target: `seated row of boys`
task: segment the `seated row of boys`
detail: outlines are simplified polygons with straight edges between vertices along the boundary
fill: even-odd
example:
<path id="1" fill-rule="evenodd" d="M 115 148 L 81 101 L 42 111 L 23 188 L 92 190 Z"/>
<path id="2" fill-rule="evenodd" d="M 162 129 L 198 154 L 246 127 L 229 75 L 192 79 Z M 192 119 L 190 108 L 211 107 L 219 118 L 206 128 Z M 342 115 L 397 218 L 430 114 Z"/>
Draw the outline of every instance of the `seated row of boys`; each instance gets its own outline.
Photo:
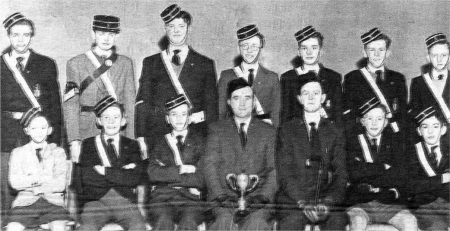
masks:
<path id="1" fill-rule="evenodd" d="M 322 230 L 344 230 L 349 219 L 351 230 L 364 230 L 369 223 L 389 223 L 400 230 L 435 229 L 446 229 L 449 225 L 449 139 L 441 139 L 447 128 L 439 108 L 431 104 L 426 108 L 413 112 L 421 142 L 408 145 L 408 151 L 402 150 L 400 135 L 385 127 L 389 124 L 385 107 L 375 97 L 359 107 L 359 114 L 362 126 L 345 139 L 343 131 L 321 116 L 321 105 L 326 98 L 319 80 L 312 73 L 302 84 L 298 100 L 303 106 L 303 116 L 281 125 L 278 140 L 273 127 L 253 117 L 255 100 L 252 88 L 242 77 L 229 82 L 227 102 L 235 116 L 212 124 L 206 142 L 197 135 L 194 127 L 189 130 L 190 101 L 182 95 L 166 103 L 167 121 L 173 128 L 172 132 L 161 138 L 151 155 L 147 172 L 152 188 L 149 206 L 152 227 L 156 230 L 172 230 L 177 223 L 179 230 L 195 230 L 204 219 L 205 206 L 201 202 L 200 191 L 205 185 L 214 217 L 207 227 L 212 230 L 226 230 L 236 226 L 244 230 L 271 230 L 271 209 L 276 207 L 279 230 L 303 230 L 307 224 L 318 224 Z M 123 107 L 112 97 L 106 97 L 95 106 L 98 126 L 102 128 L 100 135 L 83 140 L 81 154 L 75 169 L 73 185 L 77 192 L 81 216 L 79 230 L 100 230 L 103 225 L 112 220 L 128 230 L 145 230 L 145 222 L 137 207 L 135 188 L 141 181 L 145 168 L 137 141 L 121 136 L 119 131 L 126 124 Z M 20 192 L 13 204 L 8 230 L 19 230 L 44 222 L 50 222 L 51 230 L 63 230 L 67 214 L 64 210 L 63 196 L 67 173 L 64 150 L 46 142 L 46 138 L 51 132 L 50 122 L 37 111 L 33 111 L 22 120 L 26 134 L 30 136 L 30 143 L 13 150 L 10 162 L 10 184 Z M 245 198 L 251 209 L 247 216 L 237 218 L 233 205 L 239 197 L 226 183 L 226 175 L 243 173 L 259 175 L 259 185 Z"/>

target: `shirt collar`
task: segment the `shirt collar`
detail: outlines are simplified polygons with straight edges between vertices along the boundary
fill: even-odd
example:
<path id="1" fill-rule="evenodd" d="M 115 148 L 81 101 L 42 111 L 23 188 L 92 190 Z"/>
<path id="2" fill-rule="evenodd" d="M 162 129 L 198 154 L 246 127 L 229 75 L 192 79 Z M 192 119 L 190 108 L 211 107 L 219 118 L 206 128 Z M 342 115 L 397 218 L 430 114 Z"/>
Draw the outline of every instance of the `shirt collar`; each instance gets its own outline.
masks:
<path id="1" fill-rule="evenodd" d="M 118 142 L 120 138 L 120 134 L 119 133 L 113 136 L 109 136 L 105 134 L 104 135 L 105 142 L 109 139 L 111 138 L 114 139 L 115 144 L 116 143 Z"/>
<path id="2" fill-rule="evenodd" d="M 377 135 L 379 136 L 374 137 L 370 136 L 367 132 L 366 135 L 369 140 L 369 141 L 373 139 L 376 139 L 377 145 L 379 145 L 381 138 L 382 134 Z"/>
<path id="3" fill-rule="evenodd" d="M 22 64 L 26 64 L 27 60 L 28 60 L 31 53 L 30 49 L 28 49 L 28 51 L 26 53 L 22 54 L 17 53 L 14 49 L 13 49 L 10 54 L 10 57 L 14 59 L 17 59 L 18 57 L 22 57 L 25 59 L 22 62 Z"/>
<path id="4" fill-rule="evenodd" d="M 176 47 L 169 45 L 169 49 L 167 50 L 169 55 L 172 56 L 173 56 L 174 53 L 172 52 L 175 50 L 180 50 L 180 52 L 178 53 L 180 56 L 185 55 L 187 55 L 189 49 L 188 45 L 184 45 L 181 47 Z"/>
<path id="5" fill-rule="evenodd" d="M 47 147 L 48 144 L 47 141 L 42 142 L 40 143 L 36 143 L 33 141 L 31 141 L 30 144 L 33 150 L 34 149 L 39 149 L 39 148 L 43 150 Z"/>
<path id="6" fill-rule="evenodd" d="M 235 123 L 239 131 L 240 125 L 241 123 L 245 123 L 244 128 L 244 129 L 247 133 L 248 129 L 248 128 L 252 118 L 250 117 L 242 121 L 239 121 L 234 118 Z"/>
<path id="7" fill-rule="evenodd" d="M 369 65 L 367 65 L 366 69 L 367 67 L 367 69 L 370 73 L 374 73 L 379 70 L 381 70 L 384 74 L 385 70 L 385 66 L 383 64 L 383 66 L 378 68 L 374 68 Z"/>
<path id="8" fill-rule="evenodd" d="M 183 129 L 185 130 L 179 131 L 173 130 L 172 132 L 172 136 L 175 137 L 179 136 L 179 135 L 183 136 L 183 140 L 187 135 L 188 131 L 188 129 Z"/>
<path id="9" fill-rule="evenodd" d="M 446 68 L 442 73 L 438 73 L 437 71 L 433 69 L 431 72 L 431 76 L 433 81 L 446 81 L 448 77 L 448 72 L 449 72 Z M 443 75 L 443 79 L 442 80 L 438 80 L 438 76 L 440 75 Z"/>
<path id="10" fill-rule="evenodd" d="M 304 116 L 305 121 L 309 126 L 309 123 L 313 122 L 316 123 L 316 127 L 318 125 L 321 119 L 321 115 L 320 110 L 319 112 L 313 113 L 306 113 L 305 111 Z"/>
<path id="11" fill-rule="evenodd" d="M 319 63 L 317 63 L 313 65 L 303 65 L 302 68 L 305 72 L 313 71 L 317 74 L 319 72 L 320 68 Z"/>
<path id="12" fill-rule="evenodd" d="M 113 51 L 111 49 L 106 51 L 101 49 L 97 46 L 93 47 L 95 48 L 92 48 L 93 53 L 98 56 L 102 58 L 107 58 L 111 56 Z"/>

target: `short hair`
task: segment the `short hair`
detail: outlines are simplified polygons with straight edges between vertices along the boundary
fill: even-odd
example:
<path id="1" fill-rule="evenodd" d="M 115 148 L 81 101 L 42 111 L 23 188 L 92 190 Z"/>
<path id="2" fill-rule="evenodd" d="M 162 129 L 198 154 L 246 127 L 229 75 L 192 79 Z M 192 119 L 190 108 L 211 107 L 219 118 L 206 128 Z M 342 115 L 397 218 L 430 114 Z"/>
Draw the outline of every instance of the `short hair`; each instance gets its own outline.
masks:
<path id="1" fill-rule="evenodd" d="M 26 25 L 30 26 L 31 30 L 31 36 L 32 38 L 35 34 L 35 28 L 34 24 L 31 20 L 24 18 L 26 19 L 23 19 L 15 23 L 7 29 L 7 31 L 8 37 L 11 33 L 11 28 L 12 28 L 17 25 Z"/>
<path id="2" fill-rule="evenodd" d="M 388 50 L 390 48 L 392 41 L 389 36 L 388 36 L 384 34 L 380 34 L 376 39 L 364 45 L 364 49 L 366 49 L 369 43 L 370 44 L 372 42 L 379 40 L 384 40 L 386 44 L 386 49 Z"/>
<path id="3" fill-rule="evenodd" d="M 444 126 L 448 126 L 448 125 L 445 118 L 442 114 L 443 113 L 433 113 L 432 115 L 424 119 L 418 124 L 419 129 L 420 128 L 422 124 L 425 120 L 434 116 L 439 122 L 442 128 Z"/>
<path id="4" fill-rule="evenodd" d="M 314 72 L 310 71 L 311 72 L 306 73 L 303 79 L 300 83 L 299 94 L 299 95 L 303 94 L 301 92 L 305 85 L 312 82 L 315 82 L 319 84 L 321 89 L 322 94 L 326 94 L 324 92 L 324 88 L 322 84 L 320 79 L 318 78 Z"/>
<path id="5" fill-rule="evenodd" d="M 23 125 L 24 128 L 27 128 L 31 123 L 31 122 L 37 118 L 41 117 L 45 119 L 49 126 L 50 127 L 52 127 L 52 123 L 48 116 L 45 115 L 41 112 L 35 112 L 37 113 L 33 115 L 31 119 L 30 119 L 24 124 Z"/>
<path id="6" fill-rule="evenodd" d="M 379 104 L 375 106 L 362 115 L 361 118 L 364 118 L 368 113 L 374 109 L 377 109 L 378 108 L 382 110 L 385 115 L 385 119 L 388 119 L 387 116 L 388 109 L 387 109 L 386 105 L 379 103 Z"/>
<path id="7" fill-rule="evenodd" d="M 101 112 L 98 117 L 99 119 L 104 112 L 105 111 L 109 108 L 111 107 L 115 107 L 119 108 L 123 119 L 125 116 L 125 112 L 126 114 L 125 110 L 124 105 L 119 103 L 114 103 L 114 104 L 108 107 Z"/>
<path id="8" fill-rule="evenodd" d="M 173 21 L 173 20 L 178 18 L 182 18 L 185 23 L 189 26 L 191 25 L 192 21 L 192 16 L 187 12 L 182 10 L 182 11 L 170 21 L 166 23 L 166 25 Z"/>
<path id="9" fill-rule="evenodd" d="M 447 47 L 449 50 L 450 52 L 450 42 L 448 41 L 439 41 L 441 42 L 437 42 L 426 49 L 428 50 L 428 53 L 430 53 L 431 48 L 435 46 L 436 45 L 440 44 L 445 45 L 447 45 Z"/>
<path id="10" fill-rule="evenodd" d="M 323 42 L 324 38 L 322 34 L 321 33 L 316 31 L 313 35 L 312 35 L 307 39 L 315 38 L 317 39 L 320 47 L 321 49 L 323 46 Z M 302 42 L 306 41 L 308 39 L 304 40 L 298 43 L 299 48 L 300 47 Z"/>

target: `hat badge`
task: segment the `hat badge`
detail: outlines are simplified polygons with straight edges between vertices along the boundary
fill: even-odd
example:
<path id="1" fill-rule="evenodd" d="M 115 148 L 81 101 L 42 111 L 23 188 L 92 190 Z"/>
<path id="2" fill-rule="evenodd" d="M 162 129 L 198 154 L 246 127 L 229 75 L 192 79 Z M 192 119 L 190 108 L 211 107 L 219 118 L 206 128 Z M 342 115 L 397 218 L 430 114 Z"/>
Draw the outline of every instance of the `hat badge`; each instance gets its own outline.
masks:
<path id="1" fill-rule="evenodd" d="M 108 60 L 105 60 L 105 65 L 109 67 L 111 67 L 113 63 L 112 62 L 110 59 L 106 59 Z"/>
<path id="2" fill-rule="evenodd" d="M 326 109 L 330 109 L 331 107 L 331 100 L 327 100 L 325 106 Z"/>
<path id="3" fill-rule="evenodd" d="M 35 84 L 33 90 L 33 94 L 36 98 L 40 98 L 41 94 L 42 94 L 41 89 L 41 85 L 39 84 Z"/>

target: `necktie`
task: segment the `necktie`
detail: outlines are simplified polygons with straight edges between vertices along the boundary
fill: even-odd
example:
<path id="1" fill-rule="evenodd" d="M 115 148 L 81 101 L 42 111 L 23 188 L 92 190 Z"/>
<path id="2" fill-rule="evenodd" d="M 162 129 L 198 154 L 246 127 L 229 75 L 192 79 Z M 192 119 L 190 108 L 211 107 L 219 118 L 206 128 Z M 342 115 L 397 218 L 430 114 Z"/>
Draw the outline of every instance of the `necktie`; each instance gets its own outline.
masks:
<path id="1" fill-rule="evenodd" d="M 177 141 L 177 145 L 176 143 L 178 149 L 181 156 L 183 156 L 184 147 L 183 140 L 182 142 L 183 136 L 181 135 L 177 135 L 179 136 L 176 136 Z"/>
<path id="2" fill-rule="evenodd" d="M 246 133 L 244 129 L 245 125 L 245 123 L 240 123 L 240 126 L 239 133 L 242 147 L 245 148 L 247 140 L 247 138 Z"/>
<path id="3" fill-rule="evenodd" d="M 381 85 L 384 80 L 382 76 L 382 71 L 380 70 L 378 70 L 375 72 L 376 76 L 376 82 L 379 86 L 380 83 Z"/>
<path id="4" fill-rule="evenodd" d="M 437 167 L 437 159 L 436 148 L 439 146 L 435 145 L 437 146 L 433 146 L 432 145 L 431 150 L 429 154 L 430 162 L 432 166 Z"/>
<path id="5" fill-rule="evenodd" d="M 442 74 L 438 75 L 438 80 L 442 80 L 444 76 L 445 75 Z"/>
<path id="6" fill-rule="evenodd" d="M 107 141 L 107 154 L 109 159 L 111 163 L 112 166 L 117 160 L 118 159 L 116 151 L 113 144 L 114 140 L 115 139 L 109 138 Z"/>
<path id="7" fill-rule="evenodd" d="M 251 87 L 253 85 L 254 77 L 254 69 L 250 68 L 252 69 L 247 70 L 249 71 L 248 79 L 248 83 Z"/>
<path id="8" fill-rule="evenodd" d="M 374 154 L 378 152 L 378 150 L 377 139 L 374 138 L 370 140 L 371 144 L 371 148 L 372 154 Z"/>
<path id="9" fill-rule="evenodd" d="M 310 124 L 309 122 L 310 128 L 310 143 L 311 151 L 312 151 L 311 155 L 320 155 L 320 141 L 319 137 L 318 130 L 316 127 L 316 123 L 315 122 L 311 122 Z"/>
<path id="10" fill-rule="evenodd" d="M 172 63 L 178 66 L 180 65 L 180 56 L 177 54 L 182 51 L 181 50 L 177 49 L 173 51 L 174 54 L 172 58 Z"/>
<path id="11" fill-rule="evenodd" d="M 25 59 L 22 57 L 18 57 L 16 58 L 17 62 L 16 67 L 22 74 L 24 70 L 24 67 L 22 63 L 22 61 Z"/>
<path id="12" fill-rule="evenodd" d="M 38 159 L 39 163 L 43 162 L 42 161 L 42 157 L 41 154 L 42 148 L 37 148 L 36 151 L 36 155 Z"/>

